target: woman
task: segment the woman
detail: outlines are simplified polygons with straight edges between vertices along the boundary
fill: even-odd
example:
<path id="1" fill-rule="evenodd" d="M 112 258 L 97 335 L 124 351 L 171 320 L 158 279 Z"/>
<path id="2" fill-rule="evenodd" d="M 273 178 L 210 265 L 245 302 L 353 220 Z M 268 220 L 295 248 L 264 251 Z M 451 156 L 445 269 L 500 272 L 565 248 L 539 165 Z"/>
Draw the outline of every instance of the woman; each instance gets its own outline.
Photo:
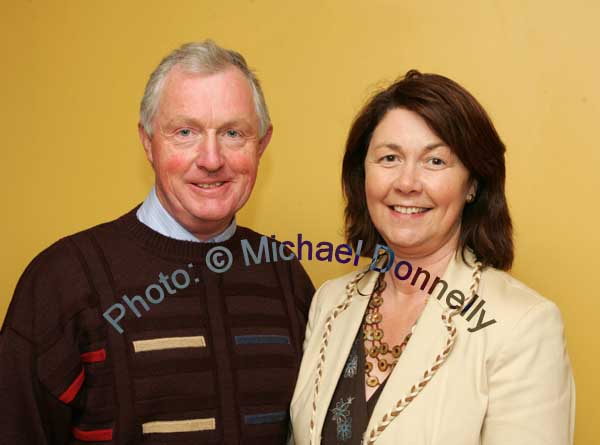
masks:
<path id="1" fill-rule="evenodd" d="M 347 239 L 355 248 L 362 239 L 364 254 L 375 258 L 370 269 L 323 283 L 312 301 L 304 346 L 305 351 L 291 407 L 293 438 L 296 444 L 511 444 L 571 444 L 573 439 L 575 390 L 558 307 L 507 274 L 513 260 L 512 226 L 504 191 L 505 170 L 504 147 L 484 109 L 466 90 L 448 78 L 414 71 L 373 97 L 355 119 L 348 138 L 342 172 L 343 189 L 347 202 L 345 217 Z"/>

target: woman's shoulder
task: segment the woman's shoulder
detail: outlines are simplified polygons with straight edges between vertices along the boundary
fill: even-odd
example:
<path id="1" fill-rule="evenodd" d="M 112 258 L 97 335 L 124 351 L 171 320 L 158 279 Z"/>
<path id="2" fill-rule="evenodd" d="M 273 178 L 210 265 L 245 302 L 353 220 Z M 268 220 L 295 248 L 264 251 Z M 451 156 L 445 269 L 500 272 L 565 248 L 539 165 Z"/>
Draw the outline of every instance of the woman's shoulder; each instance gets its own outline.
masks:
<path id="1" fill-rule="evenodd" d="M 500 337 L 512 336 L 516 332 L 531 335 L 536 333 L 563 332 L 564 326 L 558 306 L 549 299 L 506 272 L 491 268 L 486 268 L 483 273 L 477 294 L 479 299 L 472 305 L 481 308 L 476 313 L 474 308 L 470 322 L 480 326 L 488 323 L 490 335 L 496 334 Z M 469 321 L 469 313 L 465 319 Z M 485 321 L 478 322 L 479 318 Z M 469 331 L 474 332 L 473 328 Z"/>
<path id="2" fill-rule="evenodd" d="M 354 270 L 341 276 L 330 279 L 325 281 L 320 287 L 326 287 L 330 289 L 345 289 L 345 286 L 358 275 L 368 271 L 368 268 Z"/>
<path id="3" fill-rule="evenodd" d="M 519 318 L 527 312 L 538 306 L 550 307 L 551 306 L 557 307 L 551 300 L 525 284 L 507 272 L 492 268 L 486 268 L 483 273 L 480 285 L 478 291 L 479 296 L 493 306 L 498 307 L 498 310 L 506 316 L 512 318 Z"/>
<path id="4" fill-rule="evenodd" d="M 347 295 L 347 285 L 360 274 L 369 270 L 365 268 L 365 269 L 356 270 L 335 278 L 328 280 L 321 284 L 317 290 L 314 299 L 318 299 L 321 306 L 333 307 L 343 302 Z"/>

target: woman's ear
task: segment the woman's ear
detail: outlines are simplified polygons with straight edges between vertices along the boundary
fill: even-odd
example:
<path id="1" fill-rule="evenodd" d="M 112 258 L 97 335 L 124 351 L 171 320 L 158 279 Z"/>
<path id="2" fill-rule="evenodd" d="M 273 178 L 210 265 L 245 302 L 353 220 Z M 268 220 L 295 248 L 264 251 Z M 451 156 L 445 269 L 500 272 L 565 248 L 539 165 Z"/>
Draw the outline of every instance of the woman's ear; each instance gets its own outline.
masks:
<path id="1" fill-rule="evenodd" d="M 474 180 L 473 178 L 470 191 L 473 195 L 476 195 L 477 193 L 478 186 L 478 182 L 475 178 Z"/>
<path id="2" fill-rule="evenodd" d="M 473 179 L 467 193 L 466 202 L 470 203 L 474 201 L 477 193 L 478 183 L 476 179 Z"/>

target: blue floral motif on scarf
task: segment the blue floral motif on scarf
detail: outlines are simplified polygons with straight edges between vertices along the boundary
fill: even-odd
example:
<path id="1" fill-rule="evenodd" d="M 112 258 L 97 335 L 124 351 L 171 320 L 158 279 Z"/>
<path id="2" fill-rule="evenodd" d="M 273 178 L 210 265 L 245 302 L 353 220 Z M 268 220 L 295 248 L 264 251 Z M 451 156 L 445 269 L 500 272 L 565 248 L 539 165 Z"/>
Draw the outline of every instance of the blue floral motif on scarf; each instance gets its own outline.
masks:
<path id="1" fill-rule="evenodd" d="M 330 410 L 333 414 L 332 419 L 337 425 L 337 438 L 341 441 L 346 441 L 352 437 L 352 419 L 349 408 L 355 398 L 349 396 L 345 402 L 343 398 L 336 403 L 336 407 Z"/>

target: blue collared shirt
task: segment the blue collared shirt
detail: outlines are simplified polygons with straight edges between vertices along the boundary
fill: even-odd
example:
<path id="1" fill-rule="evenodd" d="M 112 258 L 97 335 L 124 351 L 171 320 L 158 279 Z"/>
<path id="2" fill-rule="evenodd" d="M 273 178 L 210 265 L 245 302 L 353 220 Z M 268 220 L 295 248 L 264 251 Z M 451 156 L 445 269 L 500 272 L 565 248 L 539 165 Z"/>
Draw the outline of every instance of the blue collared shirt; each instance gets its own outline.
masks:
<path id="1" fill-rule="evenodd" d="M 224 231 L 212 238 L 206 241 L 200 240 L 174 219 L 166 210 L 160 202 L 156 193 L 155 186 L 153 186 L 150 192 L 136 213 L 138 220 L 153 230 L 165 236 L 179 240 L 197 242 L 210 242 L 214 243 L 226 241 L 232 237 L 236 231 L 237 225 L 235 216 L 231 223 Z"/>

